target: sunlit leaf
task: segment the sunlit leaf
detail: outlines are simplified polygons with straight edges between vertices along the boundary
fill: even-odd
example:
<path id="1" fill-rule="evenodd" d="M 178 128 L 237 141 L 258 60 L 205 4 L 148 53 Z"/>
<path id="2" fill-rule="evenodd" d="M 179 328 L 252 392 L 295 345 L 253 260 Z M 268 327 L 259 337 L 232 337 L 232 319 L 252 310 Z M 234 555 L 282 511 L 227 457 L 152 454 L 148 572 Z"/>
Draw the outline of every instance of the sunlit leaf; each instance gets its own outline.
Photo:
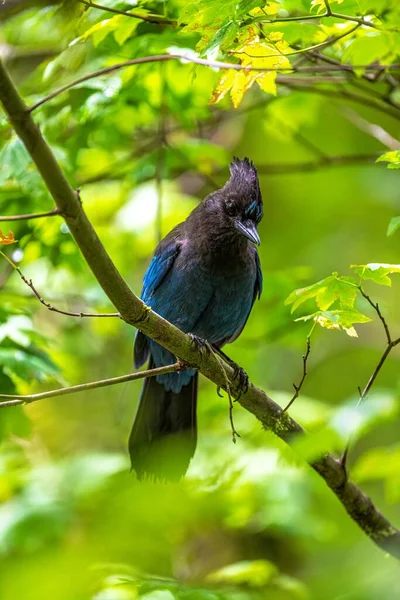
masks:
<path id="1" fill-rule="evenodd" d="M 264 587 L 278 572 L 277 567 L 272 563 L 266 560 L 255 560 L 253 561 L 244 561 L 232 564 L 222 568 L 212 573 L 208 577 L 209 580 L 214 582 L 246 585 L 252 587 Z"/>
<path id="2" fill-rule="evenodd" d="M 326 329 L 335 329 L 344 331 L 351 337 L 358 337 L 355 328 L 352 326 L 356 323 L 365 323 L 371 321 L 371 319 L 355 309 L 351 309 L 347 310 L 341 310 L 319 311 L 296 319 L 296 321 L 308 321 L 312 320 L 317 324 Z"/>
<path id="3" fill-rule="evenodd" d="M 378 284 L 387 286 L 391 286 L 391 279 L 388 275 L 396 274 L 400 273 L 400 265 L 393 264 L 379 263 L 369 263 L 365 265 L 351 265 L 351 267 L 360 278 L 364 280 L 371 280 Z"/>
<path id="4" fill-rule="evenodd" d="M 222 75 L 211 98 L 211 104 L 217 103 L 230 91 L 232 102 L 236 109 L 242 101 L 244 93 L 256 82 L 262 90 L 272 95 L 276 95 L 276 85 L 275 80 L 279 69 L 290 71 L 291 65 L 284 52 L 288 50 L 288 45 L 281 39 L 282 35 L 276 32 L 270 36 L 276 43 L 270 44 L 260 41 L 258 37 L 252 38 L 243 45 L 231 51 L 233 55 L 240 59 L 242 67 L 246 67 L 250 70 L 231 71 Z"/>
<path id="5" fill-rule="evenodd" d="M 337 300 L 343 309 L 353 309 L 357 295 L 357 290 L 354 278 L 348 277 L 339 277 L 337 273 L 333 273 L 332 275 L 310 286 L 293 291 L 285 301 L 286 306 L 292 304 L 291 312 L 293 313 L 299 306 L 308 300 L 315 298 L 317 306 L 323 311 L 328 310 Z"/>
<path id="6" fill-rule="evenodd" d="M 385 153 L 379 157 L 377 158 L 376 162 L 388 162 L 389 164 L 387 165 L 388 169 L 400 169 L 400 151 L 398 150 L 393 150 L 395 151 L 390 151 Z"/>

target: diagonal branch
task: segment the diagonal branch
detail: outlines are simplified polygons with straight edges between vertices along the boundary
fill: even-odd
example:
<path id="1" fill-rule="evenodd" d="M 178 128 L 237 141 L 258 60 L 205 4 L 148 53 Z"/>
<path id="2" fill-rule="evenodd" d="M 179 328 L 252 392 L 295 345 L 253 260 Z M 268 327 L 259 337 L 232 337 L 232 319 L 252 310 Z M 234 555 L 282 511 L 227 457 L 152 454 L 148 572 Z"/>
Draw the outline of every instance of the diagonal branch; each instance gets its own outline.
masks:
<path id="1" fill-rule="evenodd" d="M 179 361 L 175 363 L 167 366 L 142 371 L 102 380 L 66 387 L 39 393 L 27 395 L 16 395 L 0 394 L 0 408 L 32 403 L 44 399 L 67 395 L 90 390 L 119 384 L 148 377 L 156 376 L 178 371 L 182 369 L 183 364 Z"/>
<path id="2" fill-rule="evenodd" d="M 13 127 L 27 148 L 56 204 L 63 214 L 70 230 L 96 279 L 125 321 L 134 326 L 188 364 L 196 365 L 203 375 L 225 390 L 227 377 L 232 396 L 238 398 L 240 392 L 232 365 L 225 363 L 223 371 L 214 352 L 202 352 L 193 345 L 191 338 L 151 310 L 133 293 L 114 265 L 82 208 L 78 193 L 73 190 L 55 159 L 54 155 L 32 118 L 0 60 L 0 100 Z M 357 486 L 346 478 L 346 474 L 339 461 L 329 454 L 325 454 L 309 464 L 321 476 L 340 501 L 349 515 L 372 541 L 388 553 L 400 560 L 400 533 L 374 505 L 369 497 Z M 302 427 L 287 414 L 261 389 L 250 383 L 248 389 L 239 399 L 240 404 L 259 419 L 264 425 L 289 445 L 297 435 L 306 435 Z"/>
<path id="3" fill-rule="evenodd" d="M 79 2 L 85 5 L 89 8 L 93 8 L 116 14 L 143 20 L 150 23 L 170 25 L 176 25 L 178 21 L 169 19 L 160 15 L 156 15 L 148 13 L 142 13 L 134 11 L 126 12 L 109 7 L 93 3 L 93 2 L 85 0 L 79 0 Z"/>

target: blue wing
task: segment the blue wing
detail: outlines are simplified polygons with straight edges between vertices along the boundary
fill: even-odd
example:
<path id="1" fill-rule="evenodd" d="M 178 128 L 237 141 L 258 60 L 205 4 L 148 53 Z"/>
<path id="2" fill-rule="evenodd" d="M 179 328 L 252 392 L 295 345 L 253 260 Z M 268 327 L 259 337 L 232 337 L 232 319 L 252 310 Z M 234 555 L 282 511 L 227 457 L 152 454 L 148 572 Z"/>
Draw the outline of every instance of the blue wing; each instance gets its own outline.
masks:
<path id="1" fill-rule="evenodd" d="M 175 239 L 173 242 L 161 248 L 159 252 L 154 256 L 145 274 L 143 281 L 143 289 L 141 297 L 146 304 L 150 303 L 152 297 L 167 275 L 172 267 L 180 249 L 180 245 Z"/>
<path id="2" fill-rule="evenodd" d="M 161 243 L 154 256 L 145 274 L 143 281 L 143 288 L 141 298 L 146 304 L 152 306 L 152 299 L 154 294 L 170 271 L 179 252 L 180 248 L 180 244 L 174 239 L 170 242 L 167 237 L 164 241 L 168 244 Z M 148 338 L 142 333 L 138 331 L 136 335 L 134 349 L 134 362 L 136 369 L 144 364 L 149 356 L 149 351 Z"/>
<path id="3" fill-rule="evenodd" d="M 263 278 L 262 274 L 261 265 L 258 253 L 256 249 L 254 249 L 255 256 L 256 274 L 253 297 L 251 305 L 248 313 L 246 318 L 244 322 L 237 330 L 232 337 L 225 341 L 228 343 L 231 343 L 237 339 L 243 330 L 247 322 L 256 299 L 261 297 L 263 282 Z"/>

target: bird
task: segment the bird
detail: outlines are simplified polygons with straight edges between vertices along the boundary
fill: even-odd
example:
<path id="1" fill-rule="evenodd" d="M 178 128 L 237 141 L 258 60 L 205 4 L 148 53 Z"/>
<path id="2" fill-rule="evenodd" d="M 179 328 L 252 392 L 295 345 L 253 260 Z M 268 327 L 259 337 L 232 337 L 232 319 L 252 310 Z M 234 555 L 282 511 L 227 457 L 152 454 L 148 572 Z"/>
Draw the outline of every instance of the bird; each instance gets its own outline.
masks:
<path id="1" fill-rule="evenodd" d="M 197 341 L 203 340 L 217 350 L 237 339 L 243 330 L 256 300 L 262 293 L 262 272 L 257 247 L 261 244 L 257 227 L 263 216 L 263 204 L 256 166 L 247 158 L 241 159 L 234 157 L 229 166 L 230 178 L 222 188 L 211 193 L 179 224 L 158 244 L 144 277 L 141 298 L 150 308 Z M 139 480 L 145 478 L 156 480 L 179 480 L 185 475 L 196 448 L 197 438 L 197 423 L 196 419 L 198 374 L 192 367 L 181 371 L 145 378 L 134 423 L 130 434 L 128 447 L 131 461 L 131 470 L 135 471 Z M 172 364 L 177 360 L 171 353 L 138 330 L 134 345 L 134 364 L 137 369 L 149 360 L 148 369 Z"/>

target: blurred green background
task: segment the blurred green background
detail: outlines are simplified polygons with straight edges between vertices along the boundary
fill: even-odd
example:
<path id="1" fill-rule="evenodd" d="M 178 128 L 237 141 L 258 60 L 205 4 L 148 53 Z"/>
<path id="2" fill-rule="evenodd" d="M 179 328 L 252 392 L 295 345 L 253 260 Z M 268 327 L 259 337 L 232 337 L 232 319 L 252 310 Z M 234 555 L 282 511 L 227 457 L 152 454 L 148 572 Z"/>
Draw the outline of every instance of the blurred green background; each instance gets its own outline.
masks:
<path id="1" fill-rule="evenodd" d="M 398 565 L 374 546 L 349 517 L 322 480 L 301 459 L 237 404 L 234 411 L 235 425 L 241 436 L 235 446 L 231 441 L 227 398 L 218 398 L 214 385 L 201 378 L 199 401 L 199 445 L 186 479 L 178 484 L 139 483 L 129 471 L 126 442 L 136 410 L 141 381 L 39 402 L 25 408 L 3 408 L 0 412 L 0 598 L 7 600 L 129 600 L 218 599 L 241 600 L 392 600 L 400 596 Z M 118 268 L 137 294 L 157 240 L 185 217 L 206 194 L 226 182 L 231 156 L 249 156 L 260 169 L 265 215 L 260 227 L 264 291 L 242 335 L 227 352 L 246 369 L 252 381 L 284 406 L 301 376 L 303 351 L 310 324 L 293 322 L 295 317 L 315 310 L 312 305 L 293 316 L 284 302 L 290 292 L 337 272 L 348 276 L 350 264 L 399 263 L 400 235 L 386 236 L 389 220 L 399 215 L 399 174 L 373 159 L 388 149 L 372 133 L 371 124 L 396 138 L 400 131 L 394 116 L 344 99 L 280 88 L 275 98 L 253 88 L 236 111 L 227 98 L 217 107 L 208 105 L 218 74 L 212 70 L 171 61 L 124 69 L 79 85 L 36 110 L 34 116 L 73 185 L 79 186 L 84 207 Z M 364 386 L 386 346 L 383 328 L 364 300 L 356 306 L 375 320 L 356 326 L 359 338 L 323 329 L 314 331 L 307 379 L 291 414 L 311 432 L 310 449 L 342 450 L 349 431 L 358 431 L 350 456 L 351 475 L 394 523 L 400 524 L 399 349 L 390 356 L 362 410 L 354 411 L 358 386 Z M 195 48 L 196 34 L 90 9 L 77 2 L 53 6 L 5 2 L 0 8 L 0 51 L 23 96 L 31 104 L 59 86 L 87 72 L 137 56 L 162 53 L 173 46 Z M 133 329 L 116 319 L 75 319 L 47 311 L 2 258 L 0 262 L 0 380 L 2 393 L 30 393 L 128 373 L 132 368 Z M 41 294 L 57 307 L 75 311 L 112 311 L 60 218 L 3 223 L 3 231 L 13 230 L 19 243 L 4 250 L 34 282 Z M 1 113 L 0 118 L 0 213 L 11 215 L 52 209 L 53 204 L 26 152 Z M 400 283 L 394 275 L 392 288 L 368 284 L 364 287 L 385 313 L 394 337 L 400 335 Z M 299 172 L 295 165 L 329 156 L 371 154 L 366 164 Z M 155 2 L 139 4 L 140 10 L 176 16 L 186 3 Z M 304 25 L 305 46 L 321 39 L 321 30 Z M 287 11 L 310 11 L 310 2 L 281 2 Z M 358 8 L 346 0 L 339 9 L 352 15 Z M 131 3 L 106 1 L 104 5 L 127 10 Z M 330 48 L 331 55 L 341 58 L 345 45 Z"/>

